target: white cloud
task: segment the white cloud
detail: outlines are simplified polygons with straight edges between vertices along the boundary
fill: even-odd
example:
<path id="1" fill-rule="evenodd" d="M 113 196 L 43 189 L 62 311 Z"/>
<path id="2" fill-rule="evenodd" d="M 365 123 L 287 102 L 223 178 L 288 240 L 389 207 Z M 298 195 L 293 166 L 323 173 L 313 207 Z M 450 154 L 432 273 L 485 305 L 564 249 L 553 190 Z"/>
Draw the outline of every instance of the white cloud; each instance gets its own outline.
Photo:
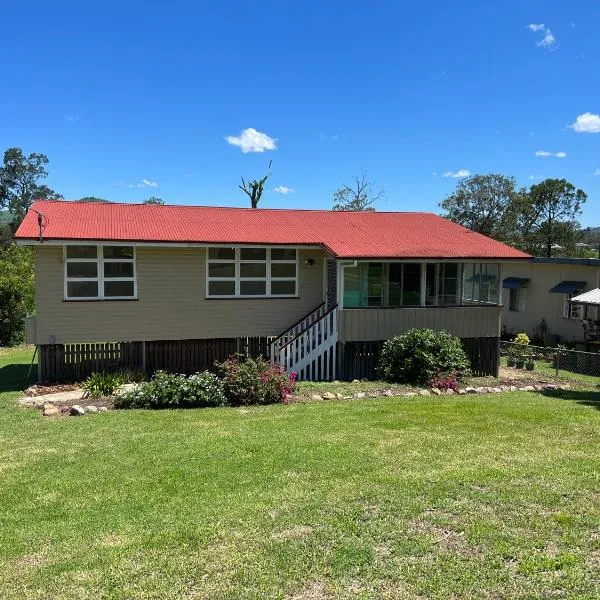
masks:
<path id="1" fill-rule="evenodd" d="M 556 39 L 552 33 L 548 28 L 543 39 L 537 42 L 537 45 L 541 47 L 551 47 L 556 43 Z"/>
<path id="2" fill-rule="evenodd" d="M 455 178 L 460 178 L 467 177 L 471 174 L 469 170 L 467 169 L 460 169 L 460 170 L 453 172 L 454 171 L 449 171 L 445 172 L 442 176 L 448 178 L 448 177 Z"/>
<path id="3" fill-rule="evenodd" d="M 253 128 L 248 128 L 243 130 L 239 136 L 227 136 L 225 139 L 229 144 L 240 147 L 243 153 L 254 152 L 263 152 L 266 150 L 273 150 L 277 148 L 276 142 L 278 138 L 272 138 L 266 134 L 258 131 Z"/>
<path id="4" fill-rule="evenodd" d="M 290 193 L 294 193 L 295 189 L 292 188 L 287 186 L 281 185 L 274 188 L 274 192 L 280 193 L 286 195 Z"/>
<path id="5" fill-rule="evenodd" d="M 329 135 L 323 134 L 325 133 L 320 133 L 319 135 L 320 141 L 335 141 L 339 139 L 339 134 Z"/>
<path id="6" fill-rule="evenodd" d="M 573 124 L 569 126 L 576 132 L 593 133 L 600 133 L 600 115 L 587 112 L 578 116 Z"/>
<path id="7" fill-rule="evenodd" d="M 155 188 L 159 187 L 157 182 L 146 179 L 142 179 L 142 181 L 138 183 L 134 184 L 128 184 L 129 189 L 130 188 L 141 188 L 150 187 Z"/>
<path id="8" fill-rule="evenodd" d="M 65 120 L 69 122 L 76 122 L 80 120 L 80 117 L 76 115 L 65 115 Z"/>
<path id="9" fill-rule="evenodd" d="M 533 175 L 529 175 L 528 178 L 530 180 L 537 180 L 542 179 L 542 176 L 531 174 Z"/>
<path id="10" fill-rule="evenodd" d="M 600 168 L 598 168 L 594 171 L 593 175 L 596 176 L 600 176 Z"/>
<path id="11" fill-rule="evenodd" d="M 540 150 L 536 151 L 535 156 L 540 157 L 550 157 L 563 158 L 567 157 L 567 156 L 566 152 L 562 151 L 556 152 L 556 153 L 543 150 Z"/>
<path id="12" fill-rule="evenodd" d="M 542 39 L 537 42 L 536 43 L 538 47 L 542 47 L 549 48 L 553 47 L 556 42 L 556 40 L 550 29 L 543 24 L 538 24 L 532 23 L 526 26 L 531 31 L 537 33 L 541 32 L 543 35 Z"/>

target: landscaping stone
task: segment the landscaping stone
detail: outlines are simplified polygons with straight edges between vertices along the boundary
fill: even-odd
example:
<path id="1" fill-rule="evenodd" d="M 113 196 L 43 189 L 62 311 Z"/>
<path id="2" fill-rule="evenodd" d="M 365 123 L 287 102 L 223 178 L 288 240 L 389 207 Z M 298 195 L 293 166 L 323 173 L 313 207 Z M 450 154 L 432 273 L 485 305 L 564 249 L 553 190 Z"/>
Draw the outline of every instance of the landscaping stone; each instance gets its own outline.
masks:
<path id="1" fill-rule="evenodd" d="M 488 391 L 489 390 L 485 387 L 478 387 L 476 388 L 475 389 L 476 393 L 487 393 Z"/>
<path id="2" fill-rule="evenodd" d="M 517 386 L 513 385 L 512 384 L 509 388 L 510 393 L 511 392 L 515 392 L 519 391 L 519 388 Z"/>
<path id="3" fill-rule="evenodd" d="M 105 406 L 102 406 L 98 407 L 98 412 L 108 412 L 108 408 Z"/>
<path id="4" fill-rule="evenodd" d="M 334 393 L 330 392 L 324 392 L 326 393 L 322 394 L 323 399 L 331 400 L 336 399 L 336 397 Z"/>
<path id="5" fill-rule="evenodd" d="M 81 406 L 77 405 L 73 405 L 70 409 L 69 414 L 72 416 L 81 416 L 85 415 L 85 411 Z"/>
<path id="6" fill-rule="evenodd" d="M 413 392 L 408 392 L 404 394 L 404 397 L 414 397 L 418 395 L 417 393 Z"/>
<path id="7" fill-rule="evenodd" d="M 60 411 L 58 407 L 51 403 L 46 403 L 43 407 L 43 415 L 46 416 L 54 416 L 60 414 Z"/>
<path id="8" fill-rule="evenodd" d="M 464 388 L 459 388 L 458 390 L 458 394 L 461 395 L 465 395 L 467 394 L 467 390 Z"/>
<path id="9" fill-rule="evenodd" d="M 534 385 L 534 387 L 535 391 L 539 392 L 544 390 L 545 389 L 546 389 L 544 385 L 542 385 L 536 384 L 538 385 Z"/>
<path id="10" fill-rule="evenodd" d="M 465 388 L 465 393 L 470 394 L 475 394 L 477 393 L 477 389 L 473 387 L 469 386 Z"/>
<path id="11" fill-rule="evenodd" d="M 366 393 L 364 392 L 358 392 L 354 394 L 355 399 L 356 398 L 364 398 L 366 397 Z"/>
<path id="12" fill-rule="evenodd" d="M 419 391 L 419 395 L 424 396 L 430 396 L 431 394 L 431 392 L 429 390 L 423 389 Z"/>
<path id="13" fill-rule="evenodd" d="M 370 392 L 369 394 L 368 392 L 368 397 L 371 398 L 377 398 L 381 397 L 381 393 L 375 392 Z"/>
<path id="14" fill-rule="evenodd" d="M 389 389 L 384 392 L 385 396 L 391 397 L 396 395 L 393 390 Z"/>
<path id="15" fill-rule="evenodd" d="M 431 388 L 431 390 L 430 390 L 432 394 L 439 396 L 442 394 L 441 390 L 438 388 Z"/>
<path id="16" fill-rule="evenodd" d="M 452 388 L 448 388 L 446 391 L 446 394 L 449 395 L 454 395 L 455 393 L 455 392 Z"/>
<path id="17" fill-rule="evenodd" d="M 492 388 L 492 390 L 494 393 L 501 393 L 503 390 L 499 387 L 496 387 Z"/>
<path id="18" fill-rule="evenodd" d="M 87 405 L 84 410 L 88 413 L 96 413 L 98 412 L 98 408 L 96 406 L 92 405 Z"/>
<path id="19" fill-rule="evenodd" d="M 352 383 L 360 383 L 360 380 L 356 379 L 352 380 Z"/>
<path id="20" fill-rule="evenodd" d="M 342 399 L 346 400 L 353 399 L 353 396 L 351 395 L 347 395 L 342 397 L 344 398 Z"/>
<path id="21" fill-rule="evenodd" d="M 555 384 L 547 384 L 544 386 L 539 386 L 543 389 L 550 390 L 554 390 L 559 389 L 557 385 Z"/>
<path id="22" fill-rule="evenodd" d="M 311 397 L 312 400 L 321 401 L 323 400 L 323 397 L 321 395 L 317 394 L 313 394 Z"/>
<path id="23" fill-rule="evenodd" d="M 344 398 L 344 395 L 338 392 L 337 394 L 336 392 L 336 399 L 341 400 L 345 399 Z"/>

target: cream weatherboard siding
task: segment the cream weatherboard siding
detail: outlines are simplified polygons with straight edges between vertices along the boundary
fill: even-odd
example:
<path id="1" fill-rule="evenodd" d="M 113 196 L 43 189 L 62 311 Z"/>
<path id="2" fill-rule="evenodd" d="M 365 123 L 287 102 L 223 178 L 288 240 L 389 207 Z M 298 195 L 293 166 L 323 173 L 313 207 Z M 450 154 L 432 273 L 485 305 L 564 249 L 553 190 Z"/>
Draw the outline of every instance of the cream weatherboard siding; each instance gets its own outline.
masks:
<path id="1" fill-rule="evenodd" d="M 546 322 L 547 342 L 552 342 L 555 335 L 565 341 L 583 341 L 584 334 L 581 320 L 568 319 L 563 316 L 565 295 L 558 293 L 550 293 L 550 289 L 562 281 L 586 281 L 585 291 L 598 287 L 600 272 L 599 267 L 574 264 L 565 264 L 528 262 L 503 264 L 503 278 L 510 277 L 529 278 L 529 282 L 525 288 L 524 312 L 509 311 L 509 289 L 503 289 L 503 329 L 508 333 L 526 332 L 529 336 L 541 334 L 542 319 Z M 596 309 L 590 309 L 591 317 Z"/>
<path id="2" fill-rule="evenodd" d="M 205 249 L 199 247 L 179 248 L 151 247 L 138 247 L 136 260 L 138 299 L 121 301 L 64 301 L 64 266 L 62 246 L 42 245 L 35 248 L 37 313 L 35 327 L 35 335 L 37 344 L 83 342 L 199 339 L 255 336 L 276 336 L 320 304 L 324 298 L 324 253 L 320 250 L 300 249 L 299 256 L 298 298 L 278 299 L 206 299 L 206 270 Z M 315 261 L 311 266 L 305 262 L 310 257 Z"/>
<path id="3" fill-rule="evenodd" d="M 461 338 L 492 337 L 499 337 L 502 306 L 472 307 L 438 307 L 379 309 L 348 309 L 340 311 L 339 336 L 340 341 L 368 341 L 383 340 L 413 328 L 430 328 L 436 330 L 445 330 Z"/>

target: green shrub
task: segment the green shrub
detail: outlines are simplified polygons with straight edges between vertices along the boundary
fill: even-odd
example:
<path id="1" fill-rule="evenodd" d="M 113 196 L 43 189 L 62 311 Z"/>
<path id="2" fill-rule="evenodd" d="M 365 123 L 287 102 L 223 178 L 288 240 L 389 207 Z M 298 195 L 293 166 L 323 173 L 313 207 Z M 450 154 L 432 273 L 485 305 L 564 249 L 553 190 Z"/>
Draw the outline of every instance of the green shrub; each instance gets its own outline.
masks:
<path id="1" fill-rule="evenodd" d="M 138 368 L 121 368 L 117 373 L 123 384 L 124 383 L 138 383 L 146 380 L 147 376 L 143 370 Z"/>
<path id="2" fill-rule="evenodd" d="M 240 356 L 232 357 L 221 363 L 216 364 L 217 370 L 223 381 L 224 392 L 230 404 L 234 405 L 249 404 L 264 404 L 281 402 L 294 391 L 296 377 L 295 372 L 290 376 L 280 367 L 261 357 L 255 359 Z"/>
<path id="3" fill-rule="evenodd" d="M 157 371 L 149 381 L 141 382 L 133 389 L 124 393 L 117 397 L 114 404 L 116 408 L 145 408 L 152 409 L 214 407 L 227 405 L 222 383 L 218 377 L 208 372 L 197 373 L 189 376 L 178 374 L 170 374 L 163 371 Z"/>
<path id="4" fill-rule="evenodd" d="M 385 342 L 382 349 L 379 362 L 379 374 L 384 380 L 392 382 L 426 385 L 434 378 L 442 374 L 453 373 L 458 377 L 470 374 L 470 364 L 461 343 L 460 339 L 444 331 L 435 331 L 428 329 L 413 329 Z"/>
<path id="5" fill-rule="evenodd" d="M 112 396 L 122 384 L 123 381 L 118 374 L 106 372 L 94 372 L 83 382 L 82 387 L 88 394 L 90 396 L 94 398 L 101 397 Z"/>

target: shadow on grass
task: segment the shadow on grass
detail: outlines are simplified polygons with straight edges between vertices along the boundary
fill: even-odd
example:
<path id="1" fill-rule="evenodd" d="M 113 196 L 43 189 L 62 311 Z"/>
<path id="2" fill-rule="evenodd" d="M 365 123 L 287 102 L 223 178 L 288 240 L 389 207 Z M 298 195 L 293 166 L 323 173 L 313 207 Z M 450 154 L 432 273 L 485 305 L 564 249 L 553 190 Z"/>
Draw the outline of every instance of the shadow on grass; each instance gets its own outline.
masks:
<path id="1" fill-rule="evenodd" d="M 543 395 L 564 400 L 574 401 L 580 404 L 593 407 L 600 411 L 600 391 L 564 390 L 546 390 L 542 392 Z"/>
<path id="2" fill-rule="evenodd" d="M 0 368 L 0 393 L 9 392 L 16 392 L 21 391 L 30 384 L 35 382 L 37 374 L 36 364 L 32 367 L 30 376 L 28 380 L 26 378 L 30 367 L 29 364 L 10 364 Z"/>

